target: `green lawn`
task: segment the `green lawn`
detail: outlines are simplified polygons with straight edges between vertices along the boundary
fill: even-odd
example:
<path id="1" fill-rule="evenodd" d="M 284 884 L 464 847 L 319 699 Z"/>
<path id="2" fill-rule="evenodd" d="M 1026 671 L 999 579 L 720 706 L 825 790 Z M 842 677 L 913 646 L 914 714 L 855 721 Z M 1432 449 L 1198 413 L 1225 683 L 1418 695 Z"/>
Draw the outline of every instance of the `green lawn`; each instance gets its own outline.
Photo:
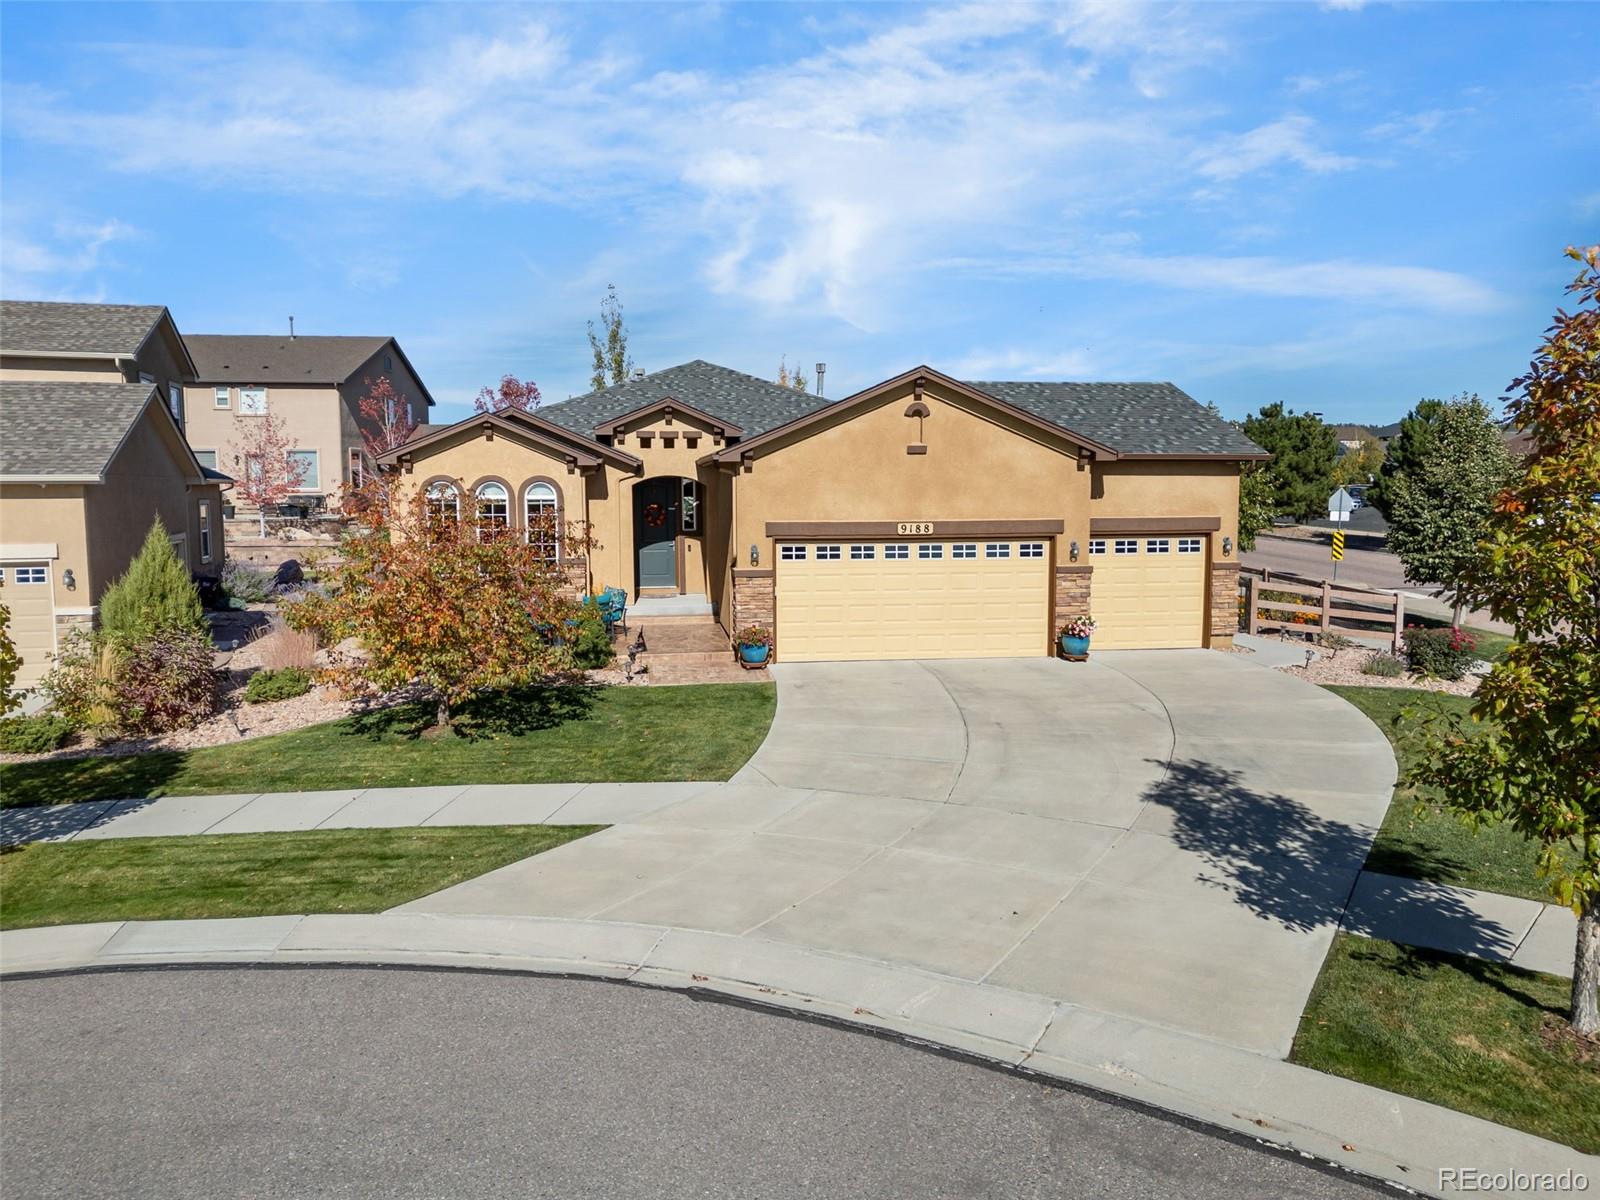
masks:
<path id="1" fill-rule="evenodd" d="M 1552 897 L 1534 871 L 1536 845 L 1506 825 L 1499 825 L 1473 830 L 1452 814 L 1429 806 L 1418 815 L 1414 798 L 1395 796 L 1366 864 L 1373 871 L 1493 891 L 1548 902 Z M 1400 688 L 1331 686 L 1331 690 L 1366 713 L 1392 739 L 1402 773 L 1409 765 L 1409 750 L 1399 738 L 1393 720 L 1403 709 L 1433 706 L 1465 714 L 1472 704 L 1471 698 Z"/>
<path id="2" fill-rule="evenodd" d="M 455 732 L 424 731 L 433 711 L 428 704 L 408 705 L 277 735 L 186 752 L 158 752 L 119 758 L 98 757 L 0 765 L 0 807 L 16 807 L 118 798 L 443 784 L 591 781 L 724 780 L 737 770 L 765 738 L 775 707 L 775 688 L 769 684 L 719 684 L 672 687 L 555 687 L 494 695 L 468 706 Z"/>
<path id="3" fill-rule="evenodd" d="M 0 851 L 0 929 L 102 921 L 237 917 L 297 913 L 375 913 L 593 832 L 601 826 L 533 826 L 364 829 L 120 839 L 54 844 L 36 843 Z"/>
<path id="4" fill-rule="evenodd" d="M 1600 1041 L 1576 1039 L 1565 1024 L 1570 987 L 1568 980 L 1486 962 L 1398 946 L 1342 934 L 1335 941 L 1301 1021 L 1290 1060 L 1299 1064 L 1462 1111 L 1576 1147 L 1587 1153 L 1600 1153 Z"/>

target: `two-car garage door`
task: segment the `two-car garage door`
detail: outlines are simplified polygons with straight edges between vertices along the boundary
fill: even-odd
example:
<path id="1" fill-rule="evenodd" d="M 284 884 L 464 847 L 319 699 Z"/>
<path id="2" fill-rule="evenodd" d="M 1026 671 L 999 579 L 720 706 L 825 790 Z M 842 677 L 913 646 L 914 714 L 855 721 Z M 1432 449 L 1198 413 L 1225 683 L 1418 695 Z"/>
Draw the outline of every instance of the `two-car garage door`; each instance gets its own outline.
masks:
<path id="1" fill-rule="evenodd" d="M 1050 600 L 1048 542 L 1006 540 L 1002 541 L 887 541 L 788 543 L 778 545 L 776 601 L 780 658 L 788 662 L 885 659 L 1040 656 L 1048 652 Z"/>

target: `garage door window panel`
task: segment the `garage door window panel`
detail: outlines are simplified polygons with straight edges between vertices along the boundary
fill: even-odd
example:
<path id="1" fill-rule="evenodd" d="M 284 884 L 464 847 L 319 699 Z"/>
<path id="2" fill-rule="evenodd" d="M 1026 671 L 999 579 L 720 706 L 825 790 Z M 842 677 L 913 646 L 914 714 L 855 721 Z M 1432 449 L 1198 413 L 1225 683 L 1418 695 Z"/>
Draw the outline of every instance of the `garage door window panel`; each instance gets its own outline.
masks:
<path id="1" fill-rule="evenodd" d="M 802 561 L 807 559 L 807 547 L 803 545 L 782 545 L 780 549 L 780 560 L 785 561 Z"/>
<path id="2" fill-rule="evenodd" d="M 1178 543 L 1178 554 L 1197 554 L 1202 552 L 1202 538 L 1179 538 Z"/>
<path id="3" fill-rule="evenodd" d="M 1006 559 L 1011 557 L 1011 545 L 1007 543 L 990 543 L 985 545 L 985 558 L 990 559 Z"/>
<path id="4" fill-rule="evenodd" d="M 46 567 L 41 566 L 16 567 L 14 575 L 14 582 L 19 585 L 44 585 L 47 581 Z"/>
<path id="5" fill-rule="evenodd" d="M 1138 553 L 1138 539 L 1116 539 L 1113 544 L 1114 555 L 1134 555 Z"/>
<path id="6" fill-rule="evenodd" d="M 1045 554 L 1044 543 L 1022 543 L 1019 547 L 1019 558 L 1043 558 Z"/>
<path id="7" fill-rule="evenodd" d="M 857 561 L 863 561 L 874 560 L 876 556 L 876 545 L 851 545 L 850 550 L 850 559 Z"/>
<path id="8" fill-rule="evenodd" d="M 1153 554 L 1166 554 L 1170 552 L 1170 539 L 1149 539 L 1146 543 L 1146 553 Z"/>
<path id="9" fill-rule="evenodd" d="M 839 560 L 841 556 L 841 547 L 837 545 L 817 545 L 816 550 L 816 559 L 822 561 Z"/>
<path id="10" fill-rule="evenodd" d="M 1106 552 L 1106 541 L 1103 539 L 1090 539 L 1088 548 L 1091 555 L 1104 555 Z"/>
<path id="11" fill-rule="evenodd" d="M 884 547 L 884 558 L 890 560 L 909 560 L 909 544 L 889 544 Z"/>
<path id="12" fill-rule="evenodd" d="M 956 543 L 951 546 L 951 558 L 956 559 L 973 559 L 977 557 L 977 544 Z"/>
<path id="13" fill-rule="evenodd" d="M 921 543 L 918 547 L 918 560 L 938 560 L 943 559 L 943 545 L 935 543 Z"/>

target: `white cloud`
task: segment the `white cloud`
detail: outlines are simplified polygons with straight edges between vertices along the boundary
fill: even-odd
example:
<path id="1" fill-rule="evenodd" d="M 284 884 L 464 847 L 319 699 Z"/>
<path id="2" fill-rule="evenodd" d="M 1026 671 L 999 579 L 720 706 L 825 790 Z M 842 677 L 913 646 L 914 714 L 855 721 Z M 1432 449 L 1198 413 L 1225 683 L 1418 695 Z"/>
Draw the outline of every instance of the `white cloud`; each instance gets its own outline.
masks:
<path id="1" fill-rule="evenodd" d="M 1316 123 L 1306 115 L 1293 114 L 1238 135 L 1222 139 L 1196 154 L 1194 161 L 1200 174 L 1214 180 L 1228 181 L 1286 162 L 1317 173 L 1347 170 L 1358 165 L 1360 160 L 1331 152 L 1317 145 L 1315 139 Z"/>
<path id="2" fill-rule="evenodd" d="M 59 218 L 42 231 L 29 232 L 27 219 L 11 213 L 5 224 L 4 242 L 0 246 L 0 293 L 10 298 L 97 301 L 103 298 L 107 287 L 97 275 L 106 264 L 106 248 L 137 236 L 137 230 L 115 218 L 90 223 Z"/>
<path id="3" fill-rule="evenodd" d="M 1363 72 L 1352 68 L 1320 75 L 1306 74 L 1291 76 L 1285 82 L 1286 89 L 1293 95 L 1307 95 L 1340 88 L 1356 82 L 1362 78 Z"/>

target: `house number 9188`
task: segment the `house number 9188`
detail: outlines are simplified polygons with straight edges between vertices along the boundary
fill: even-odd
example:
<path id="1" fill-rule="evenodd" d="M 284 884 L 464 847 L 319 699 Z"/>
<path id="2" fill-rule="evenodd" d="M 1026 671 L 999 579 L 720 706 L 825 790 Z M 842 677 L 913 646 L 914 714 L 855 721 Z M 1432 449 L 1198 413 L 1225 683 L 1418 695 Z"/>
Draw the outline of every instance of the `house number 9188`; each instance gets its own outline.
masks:
<path id="1" fill-rule="evenodd" d="M 897 534 L 902 535 L 933 534 L 933 524 L 929 522 L 899 522 L 897 526 Z"/>

